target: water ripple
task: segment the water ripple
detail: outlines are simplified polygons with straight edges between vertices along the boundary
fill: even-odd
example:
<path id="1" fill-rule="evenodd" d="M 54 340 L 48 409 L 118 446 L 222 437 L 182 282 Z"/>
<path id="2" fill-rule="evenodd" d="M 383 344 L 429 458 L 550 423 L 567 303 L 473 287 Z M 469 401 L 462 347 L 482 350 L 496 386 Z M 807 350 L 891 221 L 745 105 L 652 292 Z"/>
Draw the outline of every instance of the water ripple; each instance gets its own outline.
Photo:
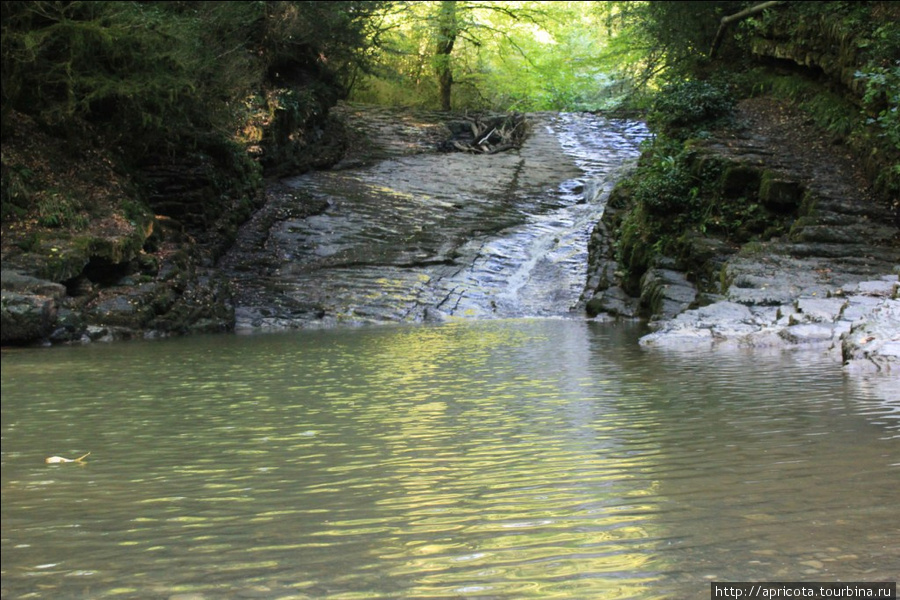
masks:
<path id="1" fill-rule="evenodd" d="M 896 486 L 900 456 L 891 401 L 870 387 L 863 394 L 829 365 L 811 366 L 790 355 L 749 361 L 738 355 L 666 355 L 642 351 L 635 343 L 640 328 L 562 320 L 522 320 L 184 340 L 3 355 L 2 550 L 4 596 L 40 598 L 196 597 L 419 598 L 684 598 L 708 594 L 708 579 L 839 578 L 845 580 L 889 579 L 898 563 Z M 92 450 L 86 466 L 47 466 L 44 455 Z M 51 361 L 53 377 L 39 377 L 42 359 Z"/>

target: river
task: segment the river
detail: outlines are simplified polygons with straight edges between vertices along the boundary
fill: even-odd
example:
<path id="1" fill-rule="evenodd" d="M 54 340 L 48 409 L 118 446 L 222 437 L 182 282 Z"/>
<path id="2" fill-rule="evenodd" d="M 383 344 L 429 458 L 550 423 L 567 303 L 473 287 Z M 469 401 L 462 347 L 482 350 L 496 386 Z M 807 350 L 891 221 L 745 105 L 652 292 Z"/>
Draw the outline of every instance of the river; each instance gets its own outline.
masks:
<path id="1" fill-rule="evenodd" d="M 780 580 L 870 581 L 896 578 L 900 535 L 900 410 L 877 380 L 847 379 L 835 365 L 806 354 L 659 353 L 637 347 L 638 325 L 593 323 L 571 319 L 495 320 L 426 325 L 385 326 L 5 351 L 2 372 L 2 594 L 4 598 L 339 598 L 700 598 L 709 593 L 709 581 Z M 47 455 L 75 456 L 90 451 L 86 464 L 45 465 Z"/>
<path id="2" fill-rule="evenodd" d="M 590 322 L 573 313 L 584 277 L 584 245 L 609 189 L 646 134 L 639 125 L 566 114 L 540 121 L 535 146 L 494 158 L 463 155 L 394 156 L 374 164 L 289 180 L 298 194 L 319 195 L 328 209 L 302 219 L 280 205 L 263 236 L 246 233 L 226 263 L 237 277 L 239 334 L 2 351 L 2 598 L 6 599 L 478 598 L 677 599 L 707 597 L 713 581 L 895 581 L 900 563 L 900 403 L 895 380 L 876 374 L 847 377 L 836 363 L 814 352 L 668 351 L 640 347 L 641 324 Z M 52 454 L 73 458 L 90 451 L 84 464 L 44 464 Z M 459 171 L 469 174 L 455 188 L 447 183 Z M 488 176 L 473 165 L 492 160 Z"/>

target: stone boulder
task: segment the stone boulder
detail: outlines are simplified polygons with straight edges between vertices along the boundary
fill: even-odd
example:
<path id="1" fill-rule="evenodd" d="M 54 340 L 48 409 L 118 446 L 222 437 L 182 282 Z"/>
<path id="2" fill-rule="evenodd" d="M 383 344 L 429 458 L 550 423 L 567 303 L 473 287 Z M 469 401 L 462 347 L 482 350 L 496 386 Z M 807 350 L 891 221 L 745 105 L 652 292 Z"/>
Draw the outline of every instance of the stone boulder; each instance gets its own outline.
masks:
<path id="1" fill-rule="evenodd" d="M 55 328 L 60 301 L 66 294 L 65 286 L 48 281 L 20 274 L 14 271 L 3 270 L 0 278 L 0 342 L 5 345 L 27 344 L 46 339 Z"/>

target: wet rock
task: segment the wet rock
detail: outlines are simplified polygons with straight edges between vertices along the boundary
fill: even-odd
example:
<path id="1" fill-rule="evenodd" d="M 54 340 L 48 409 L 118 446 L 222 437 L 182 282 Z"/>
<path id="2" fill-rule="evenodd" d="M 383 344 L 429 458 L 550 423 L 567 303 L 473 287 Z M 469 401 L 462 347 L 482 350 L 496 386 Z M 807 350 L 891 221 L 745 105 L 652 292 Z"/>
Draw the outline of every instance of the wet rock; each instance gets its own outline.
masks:
<path id="1" fill-rule="evenodd" d="M 718 302 L 701 308 L 685 311 L 673 319 L 659 322 L 654 325 L 656 331 L 643 337 L 640 341 L 643 346 L 677 347 L 681 345 L 694 346 L 698 344 L 711 345 L 727 340 L 733 340 L 759 331 L 761 327 L 755 316 L 747 306 L 732 302 Z"/>
<path id="2" fill-rule="evenodd" d="M 790 326 L 781 330 L 778 334 L 789 343 L 795 345 L 824 344 L 832 341 L 835 334 L 835 327 L 830 324 L 801 324 Z"/>
<path id="3" fill-rule="evenodd" d="M 769 171 L 763 175 L 759 190 L 759 200 L 767 207 L 779 212 L 790 212 L 796 210 L 800 205 L 805 190 L 804 186 L 795 180 L 778 176 Z"/>
<path id="4" fill-rule="evenodd" d="M 687 349 L 711 347 L 715 344 L 716 339 L 712 330 L 707 328 L 693 328 L 689 326 L 681 327 L 668 327 L 662 331 L 655 332 L 641 338 L 640 345 L 649 347 Z"/>
<path id="5" fill-rule="evenodd" d="M 592 298 L 586 303 L 586 311 L 589 317 L 593 318 L 603 314 L 627 318 L 636 318 L 639 314 L 639 300 L 627 294 L 621 287 L 616 286 L 596 292 Z"/>
<path id="6" fill-rule="evenodd" d="M 854 286 L 844 287 L 844 293 L 854 293 L 870 297 L 891 297 L 896 298 L 900 292 L 900 285 L 894 276 L 875 281 L 866 281 L 860 282 Z"/>
<path id="7" fill-rule="evenodd" d="M 807 323 L 831 323 L 835 321 L 840 317 L 843 310 L 847 304 L 847 301 L 839 298 L 828 298 L 824 299 L 816 298 L 799 298 L 795 304 L 797 311 L 792 317 L 792 324 Z"/>
<path id="8" fill-rule="evenodd" d="M 670 269 L 660 268 L 655 268 L 647 271 L 641 279 L 641 301 L 643 305 L 648 307 L 653 314 L 663 319 L 674 317 L 687 309 L 695 301 L 697 294 L 696 288 L 687 279 L 684 273 Z"/>
<path id="9" fill-rule="evenodd" d="M 759 188 L 762 174 L 758 167 L 738 163 L 728 169 L 723 173 L 721 183 L 723 194 L 727 197 L 735 198 L 748 195 L 753 193 Z"/>
<path id="10" fill-rule="evenodd" d="M 446 321 L 450 316 L 434 307 L 427 307 L 424 312 L 424 321 L 428 323 L 441 323 Z"/>
<path id="11" fill-rule="evenodd" d="M 885 299 L 865 317 L 856 322 L 843 338 L 841 346 L 843 360 L 847 369 L 853 371 L 900 371 L 900 300 Z"/>
<path id="12" fill-rule="evenodd" d="M 0 338 L 3 344 L 24 344 L 40 340 L 49 336 L 54 327 L 57 307 L 56 301 L 52 298 L 29 294 L 21 294 L 3 291 L 0 295 L 0 323 L 2 323 L 2 334 Z"/>
<path id="13" fill-rule="evenodd" d="M 882 302 L 882 299 L 872 296 L 864 296 L 856 295 L 848 298 L 840 316 L 841 319 L 853 323 L 862 319 L 873 312 Z"/>
<path id="14" fill-rule="evenodd" d="M 782 349 L 813 348 L 822 349 L 829 353 L 838 353 L 849 371 L 868 371 L 895 372 L 900 370 L 900 300 L 883 296 L 898 284 L 895 279 L 858 283 L 847 288 L 856 292 L 861 289 L 870 290 L 874 295 L 843 296 L 846 290 L 835 290 L 841 297 L 827 298 L 802 297 L 791 303 L 779 307 L 749 306 L 732 302 L 718 302 L 699 309 L 685 311 L 673 319 L 654 323 L 655 331 L 640 340 L 643 346 L 674 348 L 688 348 L 700 345 L 731 345 Z"/>
<path id="15" fill-rule="evenodd" d="M 486 318 L 567 314 L 579 300 L 586 278 L 614 280 L 613 273 L 586 272 L 587 227 L 600 217 L 613 173 L 636 156 L 642 127 L 633 134 L 624 124 L 607 124 L 593 115 L 535 115 L 530 136 L 521 148 L 494 154 L 423 152 L 421 145 L 401 152 L 392 145 L 398 124 L 423 131 L 429 117 L 412 122 L 408 113 L 385 112 L 386 129 L 377 129 L 370 140 L 380 160 L 284 180 L 280 187 L 291 189 L 291 194 L 269 194 L 266 205 L 241 231 L 234 246 L 218 263 L 234 289 L 235 325 L 239 330 L 318 327 L 345 324 L 402 321 L 439 321 L 447 317 Z M 579 163 L 573 155 L 583 149 L 585 140 L 565 138 L 564 133 L 582 133 L 593 126 L 601 143 L 611 138 L 602 154 L 591 149 Z M 326 209 L 289 218 L 291 207 L 305 205 L 325 201 Z M 372 132 L 367 111 L 359 111 L 360 126 Z"/>
<path id="16" fill-rule="evenodd" d="M 87 323 L 82 312 L 73 310 L 63 306 L 59 311 L 57 316 L 56 327 L 50 335 L 49 340 L 54 343 L 64 343 L 84 341 Z"/>
<path id="17" fill-rule="evenodd" d="M 732 288 L 727 295 L 730 301 L 753 306 L 781 306 L 792 301 L 795 297 L 797 293 L 791 291 L 790 286 L 764 285 L 757 287 L 742 287 Z"/>
<path id="18" fill-rule="evenodd" d="M 3 270 L 0 276 L 0 326 L 0 341 L 4 344 L 25 344 L 48 338 L 55 328 L 60 301 L 66 294 L 65 286 L 48 281 L 28 276 L 9 270 Z"/>

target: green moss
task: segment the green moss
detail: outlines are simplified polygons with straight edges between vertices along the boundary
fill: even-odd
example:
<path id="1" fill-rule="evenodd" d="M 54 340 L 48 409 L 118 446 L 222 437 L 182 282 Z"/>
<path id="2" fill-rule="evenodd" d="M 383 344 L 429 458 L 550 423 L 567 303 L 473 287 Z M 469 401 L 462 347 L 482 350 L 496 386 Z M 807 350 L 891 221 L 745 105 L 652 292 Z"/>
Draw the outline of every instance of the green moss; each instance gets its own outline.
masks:
<path id="1" fill-rule="evenodd" d="M 757 257 L 766 253 L 766 246 L 762 243 L 758 241 L 752 241 L 743 245 L 739 251 L 739 254 L 744 257 Z"/>
<path id="2" fill-rule="evenodd" d="M 779 212 L 793 212 L 800 206 L 804 193 L 804 187 L 798 182 L 785 179 L 772 171 L 768 170 L 763 173 L 759 189 L 759 200 L 767 207 Z"/>
<path id="3" fill-rule="evenodd" d="M 684 80 L 666 86 L 656 97 L 648 115 L 648 123 L 656 130 L 668 136 L 685 140 L 703 129 L 708 129 L 725 123 L 732 115 L 734 107 L 734 99 L 727 87 L 722 84 L 709 81 Z"/>
<path id="4" fill-rule="evenodd" d="M 761 174 L 758 168 L 738 163 L 732 163 L 724 169 L 721 178 L 720 189 L 723 196 L 727 198 L 739 198 L 757 194 L 760 187 L 761 178 Z"/>
<path id="5" fill-rule="evenodd" d="M 641 204 L 636 204 L 623 219 L 617 240 L 617 260 L 623 272 L 623 286 L 628 293 L 637 296 L 640 292 L 640 279 L 647 270 L 653 259 L 658 253 L 660 240 L 666 239 L 660 233 L 654 220 L 649 218 Z"/>
<path id="6" fill-rule="evenodd" d="M 817 196 L 810 191 L 806 191 L 803 195 L 800 206 L 797 212 L 799 217 L 813 217 L 816 213 L 816 207 L 818 199 Z"/>

